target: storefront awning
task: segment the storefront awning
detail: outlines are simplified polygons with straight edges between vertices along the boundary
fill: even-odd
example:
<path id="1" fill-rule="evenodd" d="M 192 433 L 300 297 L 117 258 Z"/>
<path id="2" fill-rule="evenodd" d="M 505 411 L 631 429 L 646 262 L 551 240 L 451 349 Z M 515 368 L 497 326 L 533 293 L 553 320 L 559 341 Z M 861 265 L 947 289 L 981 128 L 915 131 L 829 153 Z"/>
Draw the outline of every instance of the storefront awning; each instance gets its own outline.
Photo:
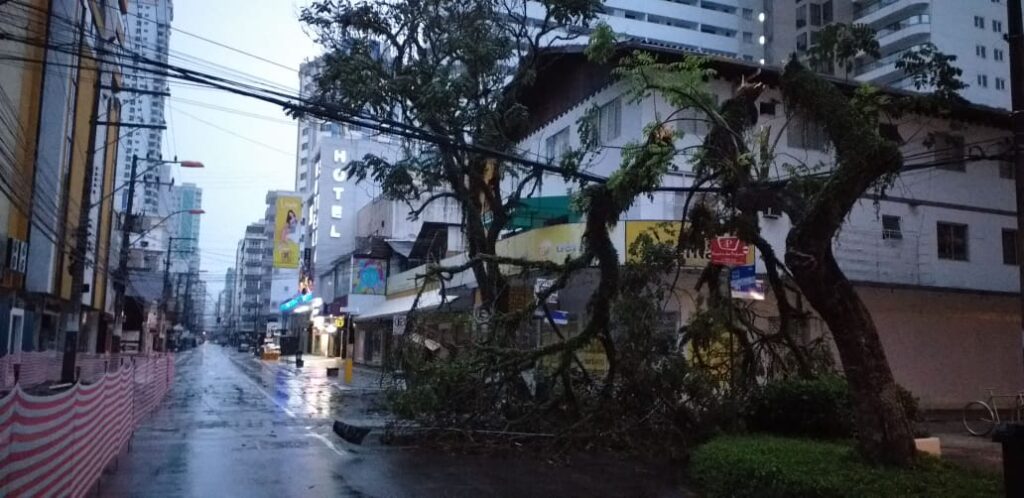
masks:
<path id="1" fill-rule="evenodd" d="M 388 300 L 369 310 L 356 316 L 355 321 L 360 322 L 375 319 L 385 318 L 397 315 L 408 313 L 416 300 L 415 294 L 410 296 Z M 434 290 L 432 291 L 424 291 L 420 297 L 417 306 L 417 310 L 424 310 L 436 308 L 443 303 L 450 303 L 458 297 L 450 294 L 442 300 L 441 290 Z"/>

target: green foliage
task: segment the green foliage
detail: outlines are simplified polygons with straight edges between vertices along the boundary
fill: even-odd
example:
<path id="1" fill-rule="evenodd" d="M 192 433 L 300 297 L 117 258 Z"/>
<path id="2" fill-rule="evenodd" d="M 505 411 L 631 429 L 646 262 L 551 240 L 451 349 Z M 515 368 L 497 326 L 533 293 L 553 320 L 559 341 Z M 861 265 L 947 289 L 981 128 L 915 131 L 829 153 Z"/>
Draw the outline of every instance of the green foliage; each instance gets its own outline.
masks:
<path id="1" fill-rule="evenodd" d="M 879 44 L 875 36 L 875 31 L 865 24 L 854 24 L 832 23 L 818 31 L 818 41 L 807 51 L 812 65 L 818 68 L 826 69 L 829 64 L 837 63 L 843 65 L 847 73 L 853 69 L 853 62 L 855 57 L 862 54 L 874 57 L 879 57 Z"/>
<path id="2" fill-rule="evenodd" d="M 813 379 L 788 378 L 770 382 L 759 389 L 750 397 L 745 412 L 745 421 L 751 430 L 776 434 L 805 436 L 823 438 L 846 438 L 854 435 L 855 427 L 848 384 L 843 378 L 836 375 L 824 375 Z M 912 421 L 919 420 L 918 402 L 906 388 L 900 387 L 901 401 L 908 419 Z"/>
<path id="3" fill-rule="evenodd" d="M 585 54 L 589 60 L 599 63 L 606 63 L 610 61 L 615 51 L 615 43 L 616 37 L 614 32 L 610 26 L 604 22 L 599 22 L 590 35 L 590 40 L 586 49 Z"/>
<path id="4" fill-rule="evenodd" d="M 904 71 L 912 80 L 917 90 L 932 89 L 935 96 L 942 100 L 956 101 L 961 100 L 957 93 L 968 86 L 960 78 L 963 70 L 953 65 L 958 56 L 943 54 L 934 44 L 926 43 L 917 48 L 906 52 L 896 62 L 895 67 Z"/>
<path id="5" fill-rule="evenodd" d="M 827 442 L 766 436 L 731 436 L 716 439 L 698 448 L 693 454 L 690 473 L 709 498 L 858 498 L 867 497 L 976 498 L 1001 496 L 1001 481 L 998 476 L 964 469 L 924 455 L 910 468 L 891 468 L 870 466 L 861 462 L 853 448 L 843 442 Z"/>
<path id="6" fill-rule="evenodd" d="M 848 389 L 845 380 L 838 376 L 828 375 L 808 380 L 793 378 L 770 382 L 754 393 L 749 402 L 746 415 L 747 424 L 752 430 L 781 434 L 820 437 L 849 437 L 853 430 L 853 421 Z"/>

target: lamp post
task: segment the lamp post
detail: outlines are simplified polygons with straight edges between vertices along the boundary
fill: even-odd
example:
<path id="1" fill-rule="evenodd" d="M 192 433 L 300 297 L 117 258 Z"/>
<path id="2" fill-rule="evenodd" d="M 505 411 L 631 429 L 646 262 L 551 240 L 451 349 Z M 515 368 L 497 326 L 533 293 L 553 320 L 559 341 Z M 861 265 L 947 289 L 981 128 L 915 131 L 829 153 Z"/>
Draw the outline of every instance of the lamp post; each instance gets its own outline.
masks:
<path id="1" fill-rule="evenodd" d="M 90 152 L 83 185 L 82 204 L 79 215 L 75 248 L 77 257 L 73 257 L 73 267 L 71 287 L 71 308 L 68 318 L 65 322 L 65 342 L 60 368 L 60 382 L 74 382 L 78 351 L 78 336 L 85 320 L 82 302 L 82 296 L 85 285 L 86 259 L 86 248 L 89 242 L 89 213 L 123 188 L 124 184 L 90 204 L 84 203 L 89 196 L 93 166 L 92 159 L 94 155 Z M 128 209 L 125 216 L 130 215 L 135 183 L 137 176 L 138 156 L 134 156 L 128 182 Z M 119 272 L 119 279 L 115 279 L 115 284 L 120 280 L 120 290 L 115 298 L 115 311 L 120 318 L 123 314 L 123 297 L 125 285 L 123 272 Z M 171 161 L 153 160 L 163 164 L 180 164 L 184 167 L 203 167 L 202 163 L 195 161 Z M 125 248 L 122 247 L 121 257 L 126 258 Z M 128 262 L 124 258 L 118 268 Z M 90 140 L 90 148 L 94 140 Z"/>
<path id="2" fill-rule="evenodd" d="M 128 263 L 130 244 L 130 234 L 135 221 L 133 213 L 135 186 L 139 176 L 147 173 L 163 164 L 177 164 L 185 168 L 204 168 L 204 164 L 198 161 L 168 161 L 144 158 L 140 160 L 156 163 L 141 172 L 137 171 L 140 158 L 135 154 L 132 159 L 129 180 L 109 193 L 97 202 L 101 202 L 107 197 L 111 196 L 122 188 L 128 187 L 127 199 L 122 226 L 122 238 L 119 256 L 118 268 L 115 281 L 115 317 L 114 336 L 120 338 L 122 333 L 124 316 L 124 305 L 128 274 Z M 144 334 L 140 333 L 140 340 L 144 339 Z"/>
<path id="3" fill-rule="evenodd" d="M 190 252 L 191 248 L 187 250 L 177 250 L 173 249 L 174 241 L 193 240 L 197 240 L 193 237 L 169 237 L 165 260 L 165 264 L 163 280 L 163 290 L 160 308 L 160 312 L 158 330 L 164 333 L 163 350 L 166 351 L 167 347 L 168 334 L 164 331 L 166 314 L 170 298 L 170 257 L 172 252 Z M 175 215 L 183 213 L 197 214 L 202 214 L 206 212 L 198 208 L 197 210 L 183 210 L 173 213 L 159 222 L 159 223 L 150 229 L 151 230 L 164 221 Z"/>

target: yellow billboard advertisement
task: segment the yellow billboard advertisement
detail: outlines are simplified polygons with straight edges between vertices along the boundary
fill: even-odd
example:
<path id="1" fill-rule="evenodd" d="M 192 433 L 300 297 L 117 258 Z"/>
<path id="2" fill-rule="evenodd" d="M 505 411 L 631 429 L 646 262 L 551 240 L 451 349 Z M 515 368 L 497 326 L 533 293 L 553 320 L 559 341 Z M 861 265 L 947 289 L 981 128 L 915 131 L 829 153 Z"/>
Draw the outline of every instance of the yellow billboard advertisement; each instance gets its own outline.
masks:
<path id="1" fill-rule="evenodd" d="M 579 256 L 582 252 L 582 237 L 586 226 L 580 223 L 549 226 L 531 230 L 497 242 L 496 249 L 498 255 L 535 261 L 546 261 L 558 263 L 563 263 L 566 259 Z"/>
<path id="2" fill-rule="evenodd" d="M 677 244 L 680 230 L 682 223 L 677 221 L 626 221 L 625 233 L 626 262 L 636 262 L 637 258 L 631 249 L 641 234 L 646 234 L 652 237 L 656 242 L 670 244 L 674 246 Z M 683 266 L 693 268 L 704 268 L 711 260 L 711 249 L 709 244 L 702 250 L 687 250 L 683 255 L 684 259 Z M 755 251 L 751 250 L 747 253 L 747 264 L 755 264 Z"/>
<path id="3" fill-rule="evenodd" d="M 301 211 L 302 213 L 302 201 L 300 197 L 288 196 L 280 196 L 276 198 L 275 213 L 275 223 L 273 253 L 273 268 L 294 269 L 299 268 L 300 253 L 299 244 Z"/>

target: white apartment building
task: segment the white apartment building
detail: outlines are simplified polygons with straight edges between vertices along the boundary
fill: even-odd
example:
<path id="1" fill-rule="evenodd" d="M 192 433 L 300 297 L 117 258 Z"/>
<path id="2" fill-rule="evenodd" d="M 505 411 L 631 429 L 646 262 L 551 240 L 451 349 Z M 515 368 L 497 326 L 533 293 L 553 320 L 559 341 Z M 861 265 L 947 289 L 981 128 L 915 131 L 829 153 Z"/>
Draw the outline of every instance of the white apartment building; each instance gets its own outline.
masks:
<path id="1" fill-rule="evenodd" d="M 169 234 L 175 239 L 171 249 L 170 259 L 172 273 L 198 272 L 200 264 L 199 242 L 201 221 L 202 217 L 197 215 L 182 214 L 170 218 L 167 222 Z M 202 189 L 191 183 L 170 187 L 171 213 L 176 212 L 202 209 L 203 204 Z"/>
<path id="2" fill-rule="evenodd" d="M 173 211 L 173 198 L 168 188 L 171 182 L 171 165 L 149 162 L 146 158 L 161 159 L 163 131 L 160 127 L 165 125 L 164 110 L 165 93 L 170 92 L 167 78 L 154 72 L 127 66 L 124 71 L 123 94 L 120 121 L 124 123 L 117 161 L 116 186 L 124 185 L 131 180 L 131 169 L 133 157 L 139 158 L 135 184 L 132 214 L 139 215 L 135 231 L 145 231 L 144 237 L 132 236 L 132 267 L 152 271 L 162 270 L 172 230 L 166 225 L 159 225 L 159 221 Z M 173 17 L 173 0 L 126 0 L 128 11 L 126 22 L 125 61 L 133 54 L 161 62 L 168 62 L 170 28 Z M 127 208 L 128 188 L 121 188 L 116 195 L 115 207 L 122 214 Z M 152 127 L 131 126 L 144 125 Z"/>
<path id="3" fill-rule="evenodd" d="M 907 164 L 925 164 L 939 160 L 952 164 L 909 171 L 899 177 L 884 199 L 865 198 L 851 213 L 835 242 L 836 257 L 874 316 L 897 380 L 918 395 L 926 406 L 956 408 L 988 387 L 1013 393 L 1022 384 L 1022 338 L 1019 331 L 1018 286 L 1014 184 L 1010 165 L 996 160 L 968 160 L 967 155 L 1000 154 L 1009 147 L 1008 115 L 986 108 L 971 108 L 955 114 L 956 124 L 936 117 L 908 115 L 895 122 L 888 132 L 900 133 Z M 593 105 L 600 107 L 602 140 L 607 146 L 588 169 L 593 175 L 608 176 L 620 166 L 622 145 L 641 138 L 642 127 L 673 108 L 659 96 L 631 104 L 623 86 L 609 78 L 579 83 L 586 86 L 568 94 L 562 86 L 574 84 L 574 79 L 554 70 L 538 76 L 532 132 L 519 143 L 522 150 L 554 158 L 566 146 L 579 144 L 578 121 Z M 771 87 L 760 99 L 758 128 L 769 127 L 779 139 L 779 156 L 814 164 L 831 162 L 828 146 L 818 126 L 795 119 L 789 126 L 778 91 Z M 683 193 L 658 193 L 652 201 L 641 197 L 622 220 L 681 220 Z M 754 75 L 759 65 L 720 60 L 713 63 L 721 76 L 710 84 L 720 101 L 728 98 L 742 75 Z M 790 223 L 784 215 L 766 212 L 760 224 L 764 235 L 782 255 Z M 700 144 L 707 129 L 706 122 L 683 121 L 681 147 Z M 680 172 L 667 176 L 665 186 L 688 186 L 692 180 L 689 163 L 683 157 L 676 162 Z M 569 187 L 557 176 L 548 176 L 538 196 L 565 195 Z M 580 101 L 552 102 L 548 95 L 586 95 Z M 930 131 L 939 135 L 941 143 L 930 149 L 923 142 Z M 684 324 L 693 308 L 683 303 L 678 316 Z"/>
<path id="4" fill-rule="evenodd" d="M 804 51 L 816 43 L 819 29 L 832 22 L 864 24 L 876 30 L 881 56 L 878 60 L 866 56 L 858 60 L 852 74 L 857 80 L 904 89 L 914 90 L 913 85 L 895 65 L 904 52 L 926 43 L 932 43 L 942 52 L 956 57 L 954 64 L 963 71 L 963 79 L 969 86 L 961 95 L 973 103 L 1005 109 L 1010 107 L 1008 43 L 1004 40 L 1007 29 L 1007 7 L 1004 0 L 801 0 L 793 2 L 774 0 L 764 0 L 764 11 L 767 15 L 765 29 L 768 65 L 781 65 L 791 53 Z"/>
<path id="5" fill-rule="evenodd" d="M 263 295 L 262 291 L 264 273 L 263 269 L 266 252 L 272 250 L 268 243 L 265 231 L 265 223 L 261 221 L 247 225 L 244 236 L 238 243 L 236 254 L 236 262 L 233 282 L 234 286 L 234 296 L 232 300 L 232 316 L 231 320 L 234 325 L 234 332 L 246 336 L 250 336 L 255 333 L 262 324 L 263 314 Z"/>
<path id="6" fill-rule="evenodd" d="M 758 61 L 764 57 L 763 34 L 763 25 L 758 19 L 758 14 L 764 11 L 764 0 L 606 0 L 598 20 L 606 23 L 622 38 L 663 46 L 750 61 Z M 544 10 L 541 4 L 527 1 L 527 17 L 538 21 L 544 18 Z M 569 43 L 581 43 L 585 38 L 585 31 L 582 38 L 578 38 Z"/>

